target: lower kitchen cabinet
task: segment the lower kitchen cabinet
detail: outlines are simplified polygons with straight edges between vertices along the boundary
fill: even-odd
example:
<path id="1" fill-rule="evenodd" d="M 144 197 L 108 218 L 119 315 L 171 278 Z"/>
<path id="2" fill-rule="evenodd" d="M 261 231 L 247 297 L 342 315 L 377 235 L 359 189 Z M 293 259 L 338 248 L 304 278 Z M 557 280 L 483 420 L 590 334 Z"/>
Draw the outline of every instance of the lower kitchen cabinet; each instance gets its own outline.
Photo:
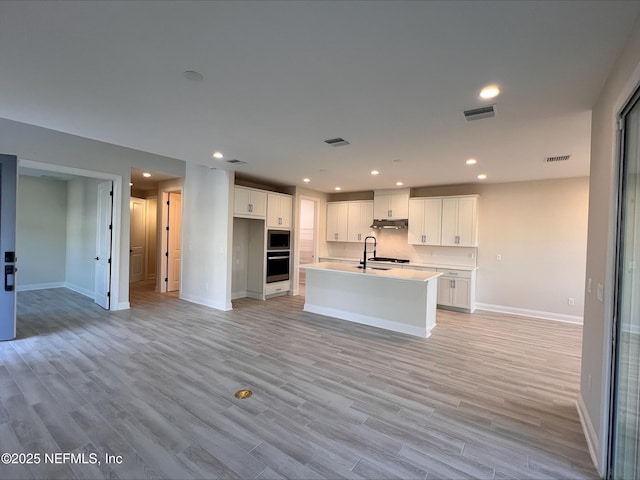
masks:
<path id="1" fill-rule="evenodd" d="M 438 268 L 438 272 L 443 272 L 442 276 L 438 278 L 438 307 L 447 308 L 464 311 L 470 313 L 474 311 L 476 307 L 475 302 L 475 271 L 468 271 L 445 269 Z"/>

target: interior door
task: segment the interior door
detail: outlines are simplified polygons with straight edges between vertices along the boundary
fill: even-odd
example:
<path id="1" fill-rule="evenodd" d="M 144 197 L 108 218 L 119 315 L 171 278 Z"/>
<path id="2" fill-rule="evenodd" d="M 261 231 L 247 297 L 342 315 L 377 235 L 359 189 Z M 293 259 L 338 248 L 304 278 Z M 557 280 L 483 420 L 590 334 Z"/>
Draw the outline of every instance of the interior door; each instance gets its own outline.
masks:
<path id="1" fill-rule="evenodd" d="M 138 282 L 145 278 L 146 215 L 146 200 L 138 198 L 131 198 L 130 203 L 130 283 Z"/>
<path id="2" fill-rule="evenodd" d="M 107 181 L 98 184 L 98 196 L 97 229 L 96 249 L 95 292 L 95 303 L 106 309 L 110 309 L 111 255 L 112 229 L 113 181 Z"/>
<path id="3" fill-rule="evenodd" d="M 4 267 L 4 288 L 0 288 L 0 340 L 10 340 L 16 337 L 16 299 L 15 280 L 17 271 L 15 267 L 16 217 L 17 183 L 17 156 L 0 154 L 0 252 L 2 256 Z"/>
<path id="4" fill-rule="evenodd" d="M 180 273 L 181 251 L 181 192 L 169 192 L 169 221 L 168 244 L 168 263 L 167 267 L 168 275 L 167 291 L 177 291 L 180 287 Z"/>

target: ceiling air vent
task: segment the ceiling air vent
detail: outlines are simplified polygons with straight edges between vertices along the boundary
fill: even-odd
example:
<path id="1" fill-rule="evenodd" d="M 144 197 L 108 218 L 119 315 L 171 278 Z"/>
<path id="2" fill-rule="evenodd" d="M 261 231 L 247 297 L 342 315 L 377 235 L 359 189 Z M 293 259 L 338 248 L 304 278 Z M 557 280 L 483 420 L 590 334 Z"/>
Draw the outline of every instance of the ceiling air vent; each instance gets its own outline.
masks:
<path id="1" fill-rule="evenodd" d="M 336 147 L 340 146 L 349 145 L 349 142 L 345 140 L 342 138 L 338 137 L 338 138 L 329 139 L 324 141 L 326 143 L 331 146 Z"/>
<path id="2" fill-rule="evenodd" d="M 559 156 L 545 157 L 545 162 L 550 163 L 555 162 L 566 161 L 569 159 L 571 155 L 561 155 L 563 156 Z"/>
<path id="3" fill-rule="evenodd" d="M 463 112 L 466 120 L 468 121 L 481 119 L 484 118 L 494 117 L 496 113 L 494 104 L 490 106 L 469 110 Z"/>
<path id="4" fill-rule="evenodd" d="M 227 163 L 240 165 L 241 164 L 246 164 L 247 162 L 236 159 L 230 159 L 226 161 Z"/>

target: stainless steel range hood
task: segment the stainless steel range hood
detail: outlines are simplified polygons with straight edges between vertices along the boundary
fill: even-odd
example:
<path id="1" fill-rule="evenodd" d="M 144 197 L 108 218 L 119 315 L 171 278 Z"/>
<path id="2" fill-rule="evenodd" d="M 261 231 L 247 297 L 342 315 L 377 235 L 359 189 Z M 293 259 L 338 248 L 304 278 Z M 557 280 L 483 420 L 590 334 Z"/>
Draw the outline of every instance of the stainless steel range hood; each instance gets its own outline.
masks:
<path id="1" fill-rule="evenodd" d="M 374 219 L 373 223 L 369 228 L 380 229 L 408 229 L 408 219 L 400 219 L 390 220 L 382 219 L 380 220 Z"/>

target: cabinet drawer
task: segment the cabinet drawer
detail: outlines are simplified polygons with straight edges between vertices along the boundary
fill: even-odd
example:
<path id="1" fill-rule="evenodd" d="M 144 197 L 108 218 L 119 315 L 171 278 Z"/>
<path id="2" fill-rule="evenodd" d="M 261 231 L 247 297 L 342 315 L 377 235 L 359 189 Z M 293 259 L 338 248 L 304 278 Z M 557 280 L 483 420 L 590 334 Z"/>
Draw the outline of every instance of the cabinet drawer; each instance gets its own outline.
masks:
<path id="1" fill-rule="evenodd" d="M 281 282 L 277 282 L 266 284 L 265 289 L 265 294 L 268 295 L 279 293 L 288 292 L 290 289 L 290 281 L 285 281 Z"/>
<path id="2" fill-rule="evenodd" d="M 472 276 L 472 271 L 460 270 L 442 269 L 438 268 L 437 271 L 443 274 L 443 276 L 458 278 L 466 278 L 470 279 Z"/>

